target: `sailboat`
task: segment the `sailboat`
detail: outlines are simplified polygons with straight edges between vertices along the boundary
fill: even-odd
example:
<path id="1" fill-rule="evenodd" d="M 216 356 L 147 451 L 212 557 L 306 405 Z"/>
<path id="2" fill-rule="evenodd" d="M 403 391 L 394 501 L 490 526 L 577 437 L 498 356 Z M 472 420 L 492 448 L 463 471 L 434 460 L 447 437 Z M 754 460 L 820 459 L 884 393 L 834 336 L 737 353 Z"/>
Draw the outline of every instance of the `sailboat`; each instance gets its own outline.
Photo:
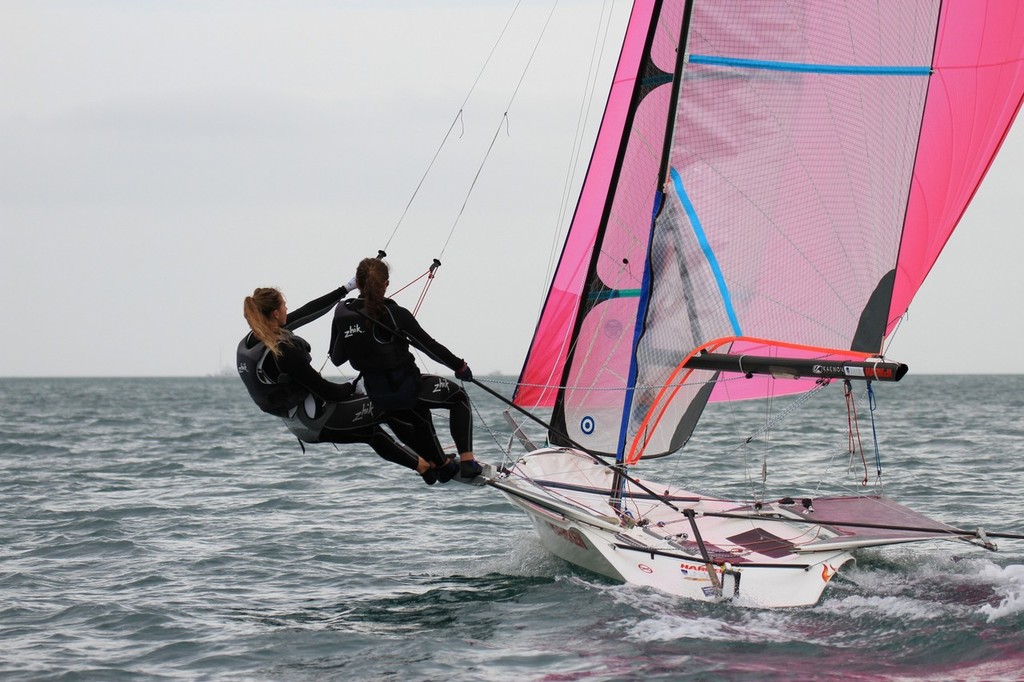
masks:
<path id="1" fill-rule="evenodd" d="M 512 402 L 525 415 L 551 409 L 545 442 L 538 445 L 511 419 L 526 452 L 508 459 L 490 483 L 528 516 L 546 550 L 608 578 L 698 600 L 728 600 L 759 607 L 814 605 L 838 570 L 862 548 L 948 539 L 994 548 L 995 533 L 954 527 L 923 515 L 874 490 L 870 494 L 731 500 L 703 495 L 713 480 L 684 488 L 643 478 L 643 462 L 663 455 L 688 458 L 688 442 L 708 404 L 900 381 L 908 367 L 884 356 L 885 345 L 966 209 L 1021 106 L 1024 89 L 1024 11 L 1015 0 L 902 0 L 858 1 L 636 0 L 630 14 L 601 125 L 568 234 Z"/>

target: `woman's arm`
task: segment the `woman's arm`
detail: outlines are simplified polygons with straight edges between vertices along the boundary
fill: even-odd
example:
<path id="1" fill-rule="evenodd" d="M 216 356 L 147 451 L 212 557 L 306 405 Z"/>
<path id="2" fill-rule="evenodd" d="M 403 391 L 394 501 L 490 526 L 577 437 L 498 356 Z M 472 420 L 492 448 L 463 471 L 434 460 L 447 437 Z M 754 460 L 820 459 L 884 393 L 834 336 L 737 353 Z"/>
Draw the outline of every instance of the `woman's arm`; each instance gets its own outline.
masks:
<path id="1" fill-rule="evenodd" d="M 321 317 L 331 310 L 349 291 L 343 286 L 333 291 L 305 304 L 299 308 L 288 313 L 285 328 L 289 330 L 293 330 Z"/>
<path id="2" fill-rule="evenodd" d="M 341 401 L 349 399 L 355 391 L 350 383 L 337 383 L 326 380 L 308 362 L 305 352 L 290 344 L 282 344 L 283 353 L 281 357 L 276 360 L 282 374 L 287 373 L 290 379 L 299 384 L 321 399 L 328 401 Z"/>
<path id="3" fill-rule="evenodd" d="M 466 364 L 464 360 L 456 356 L 446 347 L 438 342 L 425 332 L 410 312 L 396 303 L 388 307 L 392 314 L 400 331 L 404 331 L 413 345 L 427 353 L 434 360 L 440 362 L 453 371 L 458 371 Z"/>

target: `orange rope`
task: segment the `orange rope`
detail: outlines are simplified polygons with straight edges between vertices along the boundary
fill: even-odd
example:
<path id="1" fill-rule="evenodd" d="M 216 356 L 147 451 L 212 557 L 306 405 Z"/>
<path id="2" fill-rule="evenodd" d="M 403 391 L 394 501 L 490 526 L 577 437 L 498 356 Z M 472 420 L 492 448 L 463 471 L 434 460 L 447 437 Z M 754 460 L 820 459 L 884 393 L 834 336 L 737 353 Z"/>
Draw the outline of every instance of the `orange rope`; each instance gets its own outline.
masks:
<path id="1" fill-rule="evenodd" d="M 694 370 L 683 371 L 690 358 L 703 351 L 714 352 L 726 345 L 739 340 L 772 348 L 782 348 L 819 353 L 823 356 L 836 355 L 863 360 L 870 358 L 872 354 L 846 350 L 834 349 L 774 341 L 754 337 L 736 336 L 716 339 L 692 351 L 676 366 L 662 386 L 637 430 L 625 459 L 627 464 L 634 464 L 640 459 L 645 448 L 650 439 L 648 435 L 655 431 L 675 397 L 692 374 Z M 679 377 L 683 378 L 676 383 Z"/>

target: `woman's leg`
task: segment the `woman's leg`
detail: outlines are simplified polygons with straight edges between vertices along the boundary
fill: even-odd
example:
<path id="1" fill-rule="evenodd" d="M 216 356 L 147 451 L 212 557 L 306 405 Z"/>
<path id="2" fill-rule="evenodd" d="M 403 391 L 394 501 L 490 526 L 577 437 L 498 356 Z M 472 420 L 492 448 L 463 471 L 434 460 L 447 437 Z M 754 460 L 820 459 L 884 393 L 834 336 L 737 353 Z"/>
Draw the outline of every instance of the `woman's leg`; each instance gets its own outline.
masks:
<path id="1" fill-rule="evenodd" d="M 438 439 L 428 410 L 424 409 L 394 411 L 387 413 L 385 422 L 394 432 L 401 442 L 409 446 L 422 457 L 438 467 L 443 466 L 448 460 Z"/>
<path id="2" fill-rule="evenodd" d="M 331 411 L 319 434 L 320 441 L 339 443 L 366 443 L 383 459 L 420 472 L 426 465 L 417 454 L 397 441 L 379 425 L 382 415 L 374 411 L 368 399 L 363 396 L 352 400 L 328 404 L 327 409 Z"/>
<path id="3" fill-rule="evenodd" d="M 402 442 L 411 447 L 422 457 L 428 460 L 436 473 L 436 480 L 444 484 L 460 472 L 459 465 L 446 455 L 437 438 L 429 409 L 417 408 L 410 410 L 405 410 L 388 413 L 387 423 Z"/>
<path id="4" fill-rule="evenodd" d="M 422 375 L 418 405 L 430 409 L 449 409 L 450 432 L 460 456 L 460 469 L 462 477 L 472 477 L 480 474 L 482 470 L 479 464 L 475 462 L 475 455 L 473 451 L 473 416 L 469 396 L 461 386 L 451 380 L 435 375 Z"/>

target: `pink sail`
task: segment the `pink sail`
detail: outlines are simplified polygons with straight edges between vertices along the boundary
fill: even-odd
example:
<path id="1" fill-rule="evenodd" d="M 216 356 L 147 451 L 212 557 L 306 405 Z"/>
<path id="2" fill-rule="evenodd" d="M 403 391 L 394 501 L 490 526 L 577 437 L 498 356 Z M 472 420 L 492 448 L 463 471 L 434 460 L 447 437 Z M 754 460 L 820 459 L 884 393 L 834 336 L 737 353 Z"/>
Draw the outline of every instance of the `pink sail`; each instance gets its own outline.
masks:
<path id="1" fill-rule="evenodd" d="M 1024 10 L 1009 0 L 881 0 L 869 3 L 702 1 L 663 0 L 636 3 L 595 150 L 563 255 L 520 379 L 518 405 L 553 405 L 551 441 L 611 454 L 626 461 L 677 450 L 687 441 L 707 400 L 730 400 L 803 391 L 812 383 L 687 369 L 687 360 L 700 351 L 822 361 L 839 358 L 863 360 L 881 353 L 885 337 L 910 303 L 969 202 L 1020 107 L 1024 89 Z"/>
<path id="2" fill-rule="evenodd" d="M 1020 109 L 1024 87 L 1024 7 L 1013 0 L 994 2 L 946 2 L 938 29 L 932 77 L 927 100 L 901 248 L 887 331 L 891 331 L 912 300 L 966 209 Z"/>
<path id="3" fill-rule="evenodd" d="M 629 105 L 637 84 L 638 70 L 643 59 L 646 39 L 652 20 L 654 0 L 642 0 L 634 3 L 604 115 L 574 218 L 520 377 L 515 398 L 517 404 L 550 407 L 555 401 L 573 336 L 573 329 L 579 310 L 581 297 L 598 230 L 602 222 L 602 212 L 610 192 L 617 155 L 625 137 Z"/>

